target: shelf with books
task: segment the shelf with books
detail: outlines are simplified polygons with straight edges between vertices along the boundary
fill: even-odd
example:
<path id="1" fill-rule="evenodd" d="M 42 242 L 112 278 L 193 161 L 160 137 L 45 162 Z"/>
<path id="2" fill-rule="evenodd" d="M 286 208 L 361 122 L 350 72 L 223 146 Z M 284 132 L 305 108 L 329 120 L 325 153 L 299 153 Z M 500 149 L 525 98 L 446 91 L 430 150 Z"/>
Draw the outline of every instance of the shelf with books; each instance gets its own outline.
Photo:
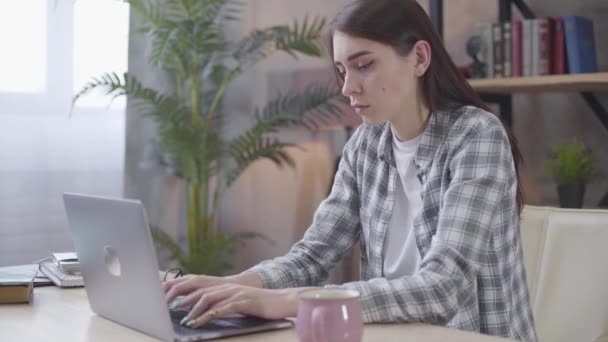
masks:
<path id="1" fill-rule="evenodd" d="M 486 75 L 492 76 L 496 70 L 510 69 L 512 74 L 526 76 L 519 78 L 496 78 L 471 80 L 471 85 L 478 90 L 484 101 L 498 104 L 500 108 L 500 116 L 507 125 L 512 126 L 512 94 L 518 92 L 565 91 L 578 91 L 601 123 L 608 131 L 608 112 L 593 92 L 606 89 L 604 84 L 605 73 L 596 73 L 595 48 L 590 45 L 594 40 L 591 20 L 571 15 L 537 20 L 536 16 L 524 0 L 497 0 L 499 12 L 497 24 L 488 26 L 493 29 L 500 27 L 510 26 L 513 34 L 513 23 L 518 23 L 515 36 L 507 34 L 507 39 L 502 34 L 503 40 L 511 41 L 511 55 L 522 56 L 497 65 L 493 57 L 485 61 L 488 69 Z M 443 35 L 443 0 L 429 0 L 431 18 L 438 30 L 439 34 Z M 485 47 L 487 53 L 505 44 L 495 45 L 494 34 L 498 40 L 501 36 L 494 30 L 483 29 L 487 38 L 492 34 L 493 48 Z M 541 53 L 542 47 L 531 40 L 542 40 L 546 51 L 547 45 L 557 47 L 557 53 Z M 516 7 L 522 14 L 523 20 L 512 20 L 512 7 Z M 523 35 L 524 23 L 534 23 L 531 34 Z M 548 31 L 541 34 L 541 26 L 549 26 Z M 523 50 L 530 43 L 537 48 Z M 551 56 L 551 59 L 539 59 L 541 55 Z M 533 71 L 533 60 L 539 63 Z M 548 73 L 558 75 L 535 76 Z M 499 56 L 503 55 L 502 50 L 498 48 Z M 545 65 L 542 70 L 538 68 L 541 64 Z M 563 80 L 565 84 L 558 84 Z M 561 22 L 563 26 L 556 24 Z M 524 37 L 528 37 L 525 43 Z"/>
<path id="2" fill-rule="evenodd" d="M 536 52 L 533 48 L 526 65 L 524 49 L 530 42 L 524 42 L 524 23 L 538 18 L 524 0 L 498 0 L 498 23 L 511 28 L 511 34 L 507 34 L 506 41 L 503 33 L 503 45 L 510 45 L 511 56 L 521 54 L 521 58 L 503 62 L 502 67 L 498 66 L 498 70 L 504 70 L 506 64 L 512 75 L 527 75 L 523 77 L 510 77 L 483 79 L 473 79 L 468 82 L 481 96 L 484 101 L 499 104 L 499 115 L 508 126 L 512 127 L 512 97 L 514 93 L 547 92 L 556 92 L 573 91 L 578 92 L 585 101 L 606 130 L 608 130 L 608 111 L 593 92 L 598 91 L 608 91 L 608 73 L 596 71 L 595 51 L 588 45 L 593 41 L 592 22 L 580 17 L 556 17 L 552 19 L 554 24 L 563 20 L 563 26 L 558 25 L 549 30 L 549 36 L 543 40 L 544 47 L 552 44 L 558 48 L 551 53 L 541 54 L 542 48 L 539 44 Z M 443 36 L 443 0 L 429 0 L 430 16 L 440 35 Z M 551 60 L 544 60 L 544 67 L 550 66 L 548 72 L 555 75 L 537 76 L 527 76 L 547 73 L 546 68 L 534 71 L 530 69 L 534 64 L 530 58 L 536 57 L 536 54 L 551 56 Z M 513 32 L 513 23 L 519 22 L 512 20 L 512 7 L 517 8 L 524 18 L 516 26 L 514 39 Z M 599 207 L 608 208 L 608 192 L 600 200 Z M 539 24 L 539 34 L 527 35 L 528 39 L 543 39 Z M 574 36 L 568 37 L 568 28 L 574 28 Z M 492 71 L 496 71 L 496 63 L 492 61 Z M 488 72 L 491 63 L 487 62 Z M 498 32 L 492 31 L 492 37 Z M 487 36 L 491 31 L 485 30 Z M 568 41 L 572 43 L 570 49 Z M 555 58 L 556 55 L 564 58 Z"/>
<path id="3" fill-rule="evenodd" d="M 522 77 L 495 78 L 489 79 L 469 79 L 469 83 L 478 93 L 508 94 L 531 92 L 564 92 L 571 91 L 580 92 L 603 91 L 608 91 L 608 72 L 597 72 L 599 73 L 553 75 Z"/>

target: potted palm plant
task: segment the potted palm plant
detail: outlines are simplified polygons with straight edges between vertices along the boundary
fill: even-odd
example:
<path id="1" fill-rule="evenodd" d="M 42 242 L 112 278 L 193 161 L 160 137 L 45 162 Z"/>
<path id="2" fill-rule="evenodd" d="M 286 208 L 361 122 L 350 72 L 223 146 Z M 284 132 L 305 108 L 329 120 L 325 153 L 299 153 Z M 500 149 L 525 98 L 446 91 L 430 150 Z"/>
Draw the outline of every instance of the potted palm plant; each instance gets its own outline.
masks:
<path id="1" fill-rule="evenodd" d="M 569 143 L 556 145 L 549 153 L 550 159 L 546 163 L 546 167 L 547 171 L 552 177 L 557 184 L 557 189 L 559 198 L 560 206 L 564 208 L 582 208 L 587 184 L 600 176 L 596 159 L 590 149 L 578 140 L 574 139 Z"/>
<path id="2" fill-rule="evenodd" d="M 326 21 L 321 17 L 298 19 L 291 25 L 282 25 L 256 30 L 240 40 L 229 40 L 225 34 L 225 25 L 240 18 L 242 3 L 230 0 L 126 0 L 141 22 L 140 31 L 149 36 L 152 44 L 151 63 L 171 78 L 175 85 L 175 92 L 165 93 L 144 86 L 131 74 L 106 73 L 93 79 L 74 96 L 73 103 L 92 90 L 100 88 L 113 98 L 124 95 L 137 104 L 138 113 L 152 118 L 157 123 L 160 145 L 174 172 L 182 181 L 187 198 L 187 247 L 184 248 L 161 229 L 153 229 L 153 236 L 158 246 L 168 251 L 171 257 L 187 272 L 221 275 L 231 267 L 231 257 L 237 242 L 260 235 L 253 233 L 228 234 L 219 230 L 217 218 L 219 205 L 224 192 L 253 161 L 265 158 L 280 166 L 285 165 L 294 166 L 294 162 L 285 149 L 293 145 L 271 138 L 272 133 L 283 127 L 297 125 L 313 130 L 320 122 L 341 116 L 339 104 L 343 99 L 334 84 L 312 84 L 302 91 L 280 94 L 262 108 L 255 109 L 255 124 L 235 139 L 228 141 L 221 135 L 223 119 L 226 115 L 222 105 L 222 100 L 227 88 L 234 79 L 251 68 L 259 61 L 274 53 L 283 52 L 297 58 L 298 55 L 321 56 L 322 46 L 320 40 Z"/>

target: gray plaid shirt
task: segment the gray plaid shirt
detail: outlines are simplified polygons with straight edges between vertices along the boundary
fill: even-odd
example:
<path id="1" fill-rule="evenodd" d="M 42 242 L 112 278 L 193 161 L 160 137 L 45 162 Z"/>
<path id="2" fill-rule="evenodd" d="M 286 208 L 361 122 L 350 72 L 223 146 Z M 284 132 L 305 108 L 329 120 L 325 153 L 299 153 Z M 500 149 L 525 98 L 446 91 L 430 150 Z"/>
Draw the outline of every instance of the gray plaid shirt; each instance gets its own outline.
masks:
<path id="1" fill-rule="evenodd" d="M 527 341 L 537 341 L 525 274 L 516 200 L 517 181 L 508 136 L 497 117 L 478 108 L 467 106 L 454 111 L 432 113 L 414 159 L 421 184 L 422 208 L 414 220 L 415 239 L 422 259 L 416 274 L 392 280 L 383 277 L 382 248 L 395 201 L 395 186 L 398 174 L 392 152 L 390 123 L 379 126 L 361 125 L 346 145 L 331 193 L 321 204 L 316 213 L 312 224 L 301 241 L 295 244 L 287 255 L 264 262 L 250 269 L 260 275 L 265 288 L 317 286 L 327 279 L 328 273 L 356 241 L 360 240 L 362 280 L 337 286 L 360 291 L 365 322 L 424 322 Z"/>

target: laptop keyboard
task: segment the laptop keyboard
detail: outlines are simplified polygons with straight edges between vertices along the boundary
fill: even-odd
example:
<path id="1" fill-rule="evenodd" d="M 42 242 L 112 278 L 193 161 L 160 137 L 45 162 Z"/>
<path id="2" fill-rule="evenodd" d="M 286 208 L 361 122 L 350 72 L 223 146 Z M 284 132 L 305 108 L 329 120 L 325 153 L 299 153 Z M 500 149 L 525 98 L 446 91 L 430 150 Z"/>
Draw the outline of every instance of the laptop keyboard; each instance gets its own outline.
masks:
<path id="1" fill-rule="evenodd" d="M 180 324 L 181 320 L 187 315 L 188 311 L 184 310 L 176 310 L 170 309 L 170 314 L 174 329 L 179 334 L 199 334 L 203 331 L 215 331 L 213 332 L 247 328 L 258 327 L 270 321 L 260 318 L 247 316 L 229 317 L 218 319 L 212 321 L 199 328 L 193 329 Z"/>

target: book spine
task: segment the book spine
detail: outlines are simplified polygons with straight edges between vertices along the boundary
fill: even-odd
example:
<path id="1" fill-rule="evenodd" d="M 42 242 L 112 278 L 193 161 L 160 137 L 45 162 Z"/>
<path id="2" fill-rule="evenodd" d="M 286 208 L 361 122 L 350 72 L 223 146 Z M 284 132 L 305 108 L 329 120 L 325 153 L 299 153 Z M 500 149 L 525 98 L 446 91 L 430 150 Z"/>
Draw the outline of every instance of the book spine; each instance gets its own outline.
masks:
<path id="1" fill-rule="evenodd" d="M 564 17 L 567 56 L 569 73 L 573 74 L 580 73 L 580 68 L 578 40 L 575 29 L 575 18 L 571 16 Z"/>
<path id="2" fill-rule="evenodd" d="M 554 26 L 553 33 L 553 46 L 552 69 L 551 74 L 565 74 L 566 72 L 565 44 L 564 27 L 563 17 L 559 16 L 554 18 L 553 25 Z"/>
<path id="3" fill-rule="evenodd" d="M 531 51 L 532 53 L 530 62 L 531 66 L 531 76 L 537 76 L 540 74 L 538 69 L 540 56 L 539 39 L 539 19 L 533 19 L 531 26 Z"/>
<path id="4" fill-rule="evenodd" d="M 532 20 L 524 20 L 522 23 L 522 29 L 523 27 L 522 34 L 523 42 L 522 46 L 523 72 L 523 76 L 532 76 L 531 68 L 532 64 L 531 65 L 532 51 Z"/>
<path id="5" fill-rule="evenodd" d="M 503 65 L 504 61 L 503 52 L 503 45 L 502 40 L 503 42 L 502 31 L 502 24 L 498 23 L 492 24 L 493 33 L 494 55 L 494 77 L 497 78 L 503 77 Z"/>
<path id="6" fill-rule="evenodd" d="M 485 64 L 485 74 L 487 78 L 494 78 L 494 57 L 493 32 L 491 24 L 483 25 L 482 32 L 482 57 Z"/>
<path id="7" fill-rule="evenodd" d="M 502 27 L 503 39 L 503 56 L 504 60 L 503 67 L 503 76 L 508 77 L 512 77 L 512 27 L 511 22 L 505 22 Z"/>
<path id="8" fill-rule="evenodd" d="M 512 23 L 512 32 L 511 36 L 512 42 L 511 49 L 512 77 L 518 77 L 522 76 L 523 72 L 522 49 L 522 21 L 519 20 Z"/>
<path id="9" fill-rule="evenodd" d="M 573 16 L 565 16 L 564 19 L 566 42 L 566 47 L 568 62 L 568 68 L 570 73 L 588 73 L 597 72 L 596 52 L 595 48 L 593 26 L 593 22 L 585 18 Z"/>
<path id="10" fill-rule="evenodd" d="M 538 20 L 538 55 L 538 75 L 548 75 L 550 72 L 550 66 L 551 46 L 551 41 L 550 22 L 548 18 L 542 18 Z"/>

